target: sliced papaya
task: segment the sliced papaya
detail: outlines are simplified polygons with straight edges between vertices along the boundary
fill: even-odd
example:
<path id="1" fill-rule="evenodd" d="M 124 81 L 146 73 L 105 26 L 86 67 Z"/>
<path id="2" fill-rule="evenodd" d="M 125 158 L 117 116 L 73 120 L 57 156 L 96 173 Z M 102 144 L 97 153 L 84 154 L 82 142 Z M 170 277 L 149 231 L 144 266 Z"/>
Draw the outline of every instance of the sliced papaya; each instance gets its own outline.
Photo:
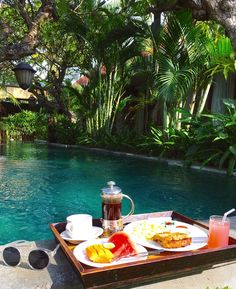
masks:
<path id="1" fill-rule="evenodd" d="M 95 244 L 86 248 L 86 253 L 89 259 L 94 262 L 97 263 L 109 263 L 112 261 L 113 257 L 113 256 L 112 252 L 108 249 L 104 248 L 102 244 Z"/>

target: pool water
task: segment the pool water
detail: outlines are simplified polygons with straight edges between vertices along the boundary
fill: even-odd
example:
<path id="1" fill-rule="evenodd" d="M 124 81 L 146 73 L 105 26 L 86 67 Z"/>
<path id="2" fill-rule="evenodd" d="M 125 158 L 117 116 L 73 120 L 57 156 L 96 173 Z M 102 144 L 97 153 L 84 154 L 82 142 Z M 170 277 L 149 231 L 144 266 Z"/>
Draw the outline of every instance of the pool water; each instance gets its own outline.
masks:
<path id="1" fill-rule="evenodd" d="M 41 144 L 23 144 L 11 143 L 0 147 L 0 245 L 18 239 L 37 240 L 52 239 L 53 235 L 48 227 L 48 223 L 64 221 L 67 215 L 78 213 L 88 213 L 96 217 L 101 218 L 101 206 L 100 189 L 106 186 L 107 181 L 114 180 L 122 189 L 123 193 L 128 194 L 135 202 L 135 213 L 142 213 L 169 210 L 174 210 L 193 218 L 207 218 L 213 214 L 221 214 L 235 206 L 236 196 L 236 178 L 221 175 L 186 169 L 159 162 L 130 157 L 110 155 L 82 150 L 48 146 Z M 125 199 L 122 204 L 122 209 L 124 216 L 129 210 L 129 203 Z"/>

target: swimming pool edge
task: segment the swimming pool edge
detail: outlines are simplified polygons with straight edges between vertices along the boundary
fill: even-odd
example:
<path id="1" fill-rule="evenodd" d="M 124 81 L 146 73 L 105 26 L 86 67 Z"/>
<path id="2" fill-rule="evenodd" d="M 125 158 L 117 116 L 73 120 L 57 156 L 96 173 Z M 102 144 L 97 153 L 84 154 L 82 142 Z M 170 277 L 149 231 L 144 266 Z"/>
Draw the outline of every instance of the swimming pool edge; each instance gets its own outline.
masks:
<path id="1" fill-rule="evenodd" d="M 90 151 L 98 152 L 108 154 L 118 155 L 136 158 L 149 160 L 152 161 L 156 161 L 165 163 L 170 166 L 174 166 L 183 167 L 185 166 L 183 161 L 179 160 L 167 159 L 153 156 L 149 156 L 140 154 L 129 153 L 127 152 L 113 151 L 113 150 L 91 147 L 87 147 L 79 145 L 71 145 L 54 143 L 50 143 L 46 141 L 42 141 L 38 140 L 34 142 L 40 144 L 44 144 L 57 147 L 81 149 L 83 150 Z M 227 173 L 225 170 L 221 170 L 219 169 L 206 166 L 202 167 L 201 165 L 193 165 L 189 166 L 190 169 L 202 171 L 219 174 L 223 175 L 227 175 Z M 231 175 L 236 178 L 236 172 L 235 172 Z"/>

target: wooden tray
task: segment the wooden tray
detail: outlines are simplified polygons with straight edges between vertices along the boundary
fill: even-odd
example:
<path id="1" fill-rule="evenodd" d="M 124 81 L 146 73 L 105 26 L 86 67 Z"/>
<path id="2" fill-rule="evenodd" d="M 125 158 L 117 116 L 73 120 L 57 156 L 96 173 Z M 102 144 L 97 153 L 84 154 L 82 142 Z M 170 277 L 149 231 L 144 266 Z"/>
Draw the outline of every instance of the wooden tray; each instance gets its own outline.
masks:
<path id="1" fill-rule="evenodd" d="M 144 260 L 138 261 L 112 266 L 100 268 L 94 268 L 81 263 L 73 256 L 73 250 L 75 246 L 68 243 L 61 238 L 60 233 L 65 230 L 66 222 L 50 224 L 50 227 L 56 238 L 60 244 L 62 249 L 71 263 L 79 274 L 79 276 L 85 288 L 115 288 L 126 285 L 132 284 L 132 285 L 156 281 L 161 278 L 170 277 L 185 272 L 190 272 L 194 270 L 202 270 L 210 267 L 214 264 L 225 262 L 236 258 L 236 239 L 229 237 L 229 246 L 219 249 L 208 249 L 207 246 L 198 250 L 181 252 L 164 252 L 156 256 L 151 256 Z M 171 217 L 175 220 L 185 222 L 205 230 L 210 229 L 205 225 L 200 223 L 173 211 L 167 211 L 163 212 L 133 215 L 126 219 L 126 224 L 133 221 L 146 219 L 150 217 Z M 101 222 L 98 218 L 93 220 L 93 225 L 97 226 L 101 226 Z"/>

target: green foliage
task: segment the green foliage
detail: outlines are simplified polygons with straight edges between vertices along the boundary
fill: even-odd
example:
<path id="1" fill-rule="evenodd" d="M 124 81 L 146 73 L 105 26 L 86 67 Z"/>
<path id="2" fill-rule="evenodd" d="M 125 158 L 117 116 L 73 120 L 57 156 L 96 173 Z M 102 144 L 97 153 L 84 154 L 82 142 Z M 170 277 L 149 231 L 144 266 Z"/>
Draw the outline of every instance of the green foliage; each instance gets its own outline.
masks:
<path id="1" fill-rule="evenodd" d="M 139 50 L 139 44 L 137 40 L 144 31 L 142 21 L 133 17 L 133 10 L 126 10 L 125 8 L 121 14 L 115 7 L 101 6 L 92 1 L 85 1 L 81 3 L 80 12 L 86 11 L 82 18 L 80 13 L 72 13 L 69 8 L 65 8 L 65 2 L 60 9 L 69 9 L 71 17 L 65 20 L 65 29 L 78 40 L 83 46 L 85 53 L 82 72 L 88 76 L 89 80 L 88 85 L 77 87 L 79 88 L 67 88 L 70 92 L 73 98 L 77 100 L 76 114 L 79 121 L 83 123 L 83 131 L 94 138 L 111 134 L 114 126 L 115 119 L 117 112 L 122 110 L 130 100 L 129 96 L 124 96 L 125 86 L 129 80 L 130 76 L 128 66 L 130 59 L 138 54 Z"/>
<path id="2" fill-rule="evenodd" d="M 232 175 L 233 172 L 236 167 L 236 100 L 224 100 L 224 103 L 227 109 L 227 114 L 203 114 L 198 118 L 193 120 L 191 128 L 191 132 L 193 136 L 194 142 L 189 148 L 186 154 L 186 158 L 189 162 L 200 161 L 202 162 L 202 166 L 209 164 L 216 166 L 220 168 L 227 168 L 228 175 Z"/>
<path id="3" fill-rule="evenodd" d="M 152 126 L 150 130 L 150 134 L 146 137 L 144 137 L 143 142 L 138 146 L 151 149 L 155 154 L 156 150 L 160 157 L 166 156 L 171 157 L 183 157 L 186 149 L 187 149 L 191 140 L 191 137 L 187 130 L 181 129 L 183 130 L 178 130 L 171 128 L 166 129 L 162 130 L 158 128 Z"/>
<path id="4" fill-rule="evenodd" d="M 160 96 L 165 99 L 170 103 L 177 103 L 180 99 L 184 99 L 188 90 L 190 89 L 196 77 L 199 60 L 202 55 L 203 51 L 196 49 L 200 36 L 198 31 L 192 23 L 191 14 L 185 11 L 180 13 L 175 14 L 173 13 L 167 14 L 165 21 L 166 28 L 162 30 L 160 41 L 160 49 L 158 53 L 158 62 L 160 66 L 157 75 L 157 81 L 160 92 Z"/>
<path id="5" fill-rule="evenodd" d="M 216 74 L 223 73 L 226 79 L 228 74 L 235 71 L 234 53 L 230 41 L 220 30 L 219 25 L 214 25 L 211 23 L 193 22 L 190 13 L 186 11 L 181 11 L 176 13 L 166 13 L 163 23 L 163 29 L 161 29 L 158 39 L 155 39 L 157 48 L 155 57 L 158 63 L 158 68 L 155 72 L 158 91 L 157 95 L 163 99 L 163 103 L 167 109 L 163 116 L 163 121 L 164 127 L 173 126 L 178 128 L 179 124 L 179 116 L 173 108 L 179 107 L 183 108 L 190 104 L 192 113 L 200 114 L 204 109 L 208 95 L 209 88 L 212 82 L 212 77 Z"/>
<path id="6" fill-rule="evenodd" d="M 91 146 L 95 146 L 97 147 L 111 149 L 117 151 L 124 151 L 139 152 L 140 150 L 141 149 L 137 146 L 142 140 L 142 136 L 138 136 L 138 135 L 131 131 L 124 131 L 123 133 L 119 133 L 111 135 L 112 134 L 106 134 L 102 136 L 100 135 L 96 136 L 96 138 L 92 138 L 90 135 L 86 134 L 82 134 L 78 137 L 77 142 L 78 144 Z"/>
<path id="7" fill-rule="evenodd" d="M 178 130 L 172 128 L 164 129 L 165 130 L 152 126 L 150 129 L 150 134 L 143 138 L 142 142 L 138 145 L 139 148 L 143 148 L 152 152 L 152 154 L 156 154 L 160 156 L 185 159 L 186 165 L 200 162 L 202 167 L 206 165 L 210 165 L 222 169 L 226 169 L 228 175 L 232 175 L 236 167 L 236 101 L 227 99 L 228 100 L 223 100 L 227 110 L 227 114 L 203 114 L 197 117 L 194 117 L 188 112 L 181 110 L 183 117 L 181 121 L 182 123 L 182 129 Z"/>
<path id="8" fill-rule="evenodd" d="M 49 135 L 49 141 L 64 144 L 76 144 L 76 142 L 78 135 L 79 131 L 76 123 L 71 122 L 68 118 L 62 114 L 55 114 L 50 116 L 49 127 L 49 131 L 48 129 Z"/>
<path id="9" fill-rule="evenodd" d="M 220 35 L 216 42 L 209 42 L 208 45 L 209 56 L 211 59 L 211 66 L 208 71 L 209 73 L 213 75 L 217 73 L 222 72 L 226 80 L 229 74 L 230 73 L 234 73 L 235 71 L 235 65 L 234 67 L 235 62 L 233 49 L 229 38 L 223 35 Z"/>
<path id="10" fill-rule="evenodd" d="M 97 144 L 96 140 L 86 133 L 81 133 L 78 137 L 76 143 L 79 145 L 93 146 L 97 146 Z"/>
<path id="11" fill-rule="evenodd" d="M 46 132 L 46 128 L 45 115 L 42 113 L 37 113 L 29 111 L 24 110 L 19 113 L 17 113 L 13 115 L 9 115 L 8 117 L 4 118 L 2 122 L 4 126 L 4 127 L 7 131 L 10 138 L 17 139 L 17 140 L 22 139 L 29 137 L 32 140 L 34 137 L 45 138 Z"/>
<path id="12" fill-rule="evenodd" d="M 132 151 L 134 152 L 137 145 L 140 142 L 141 136 L 139 136 L 131 131 L 125 131 L 127 132 L 119 133 L 120 134 L 111 135 L 107 134 L 104 138 L 100 139 L 100 145 L 102 145 L 104 147 L 111 148 L 119 151 L 122 150 L 128 151 Z"/>
<path id="13" fill-rule="evenodd" d="M 4 119 L 1 124 L 7 131 L 10 138 L 17 140 L 32 140 L 36 138 L 45 140 L 49 140 L 50 142 L 54 142 L 66 144 L 75 144 L 79 133 L 78 125 L 76 123 L 72 123 L 67 117 L 62 114 L 58 114 L 50 115 L 42 112 L 38 113 L 23 110 L 22 112 L 9 116 Z"/>
<path id="14" fill-rule="evenodd" d="M 47 108 L 52 112 L 57 111 L 65 114 L 45 115 L 22 111 L 20 115 L 10 116 L 4 122 L 12 138 L 22 138 L 25 134 L 46 139 L 48 132 L 52 141 L 68 144 L 77 143 L 119 149 L 150 151 L 161 156 L 186 158 L 188 162 L 201 161 L 202 165 L 210 164 L 229 169 L 227 173 L 232 174 L 236 165 L 235 114 L 235 105 L 233 101 L 225 103 L 227 107 L 227 114 L 207 114 L 196 117 L 175 107 L 185 108 L 189 103 L 201 105 L 205 90 L 215 74 L 222 72 L 226 78 L 230 72 L 235 72 L 235 63 L 232 46 L 228 38 L 224 36 L 219 26 L 209 22 L 205 23 L 193 21 L 190 11 L 179 11 L 175 13 L 164 13 L 162 21 L 155 20 L 151 24 L 150 6 L 156 7 L 157 1 L 152 0 L 136 1 L 125 0 L 112 6 L 103 1 L 88 0 L 84 1 L 56 0 L 55 4 L 56 14 L 55 21 L 42 22 L 40 28 L 40 45 L 31 59 L 32 63 L 37 65 L 38 88 L 33 90 L 42 104 L 50 104 Z M 115 133 L 115 124 L 117 113 L 123 110 L 128 115 L 141 108 L 144 110 L 144 121 L 150 122 L 151 109 L 148 105 L 158 105 L 158 112 L 163 112 L 163 129 L 152 126 L 149 135 L 141 139 L 131 132 Z M 14 5 L 3 5 L 0 10 L 0 15 L 3 21 L 14 32 L 5 40 L 9 43 L 18 43 L 28 29 Z M 65 84 L 65 78 L 69 76 L 72 68 L 89 77 L 88 85 L 76 87 Z M 40 5 L 40 1 L 26 2 L 31 17 Z M 6 66 L 4 75 L 0 77 L 3 82 L 12 81 L 12 75 L 5 76 L 11 67 Z M 67 117 L 71 113 L 78 122 L 74 123 Z M 201 110 L 197 108 L 190 110 L 197 114 Z M 168 4 L 174 4 L 177 0 L 169 0 Z M 158 4 L 167 4 L 162 0 Z M 128 90 L 128 85 L 134 89 Z M 180 118 L 182 114 L 182 119 L 180 128 Z M 0 46 L 5 46 L 3 41 Z M 105 72 L 100 69 L 105 68 Z"/>

